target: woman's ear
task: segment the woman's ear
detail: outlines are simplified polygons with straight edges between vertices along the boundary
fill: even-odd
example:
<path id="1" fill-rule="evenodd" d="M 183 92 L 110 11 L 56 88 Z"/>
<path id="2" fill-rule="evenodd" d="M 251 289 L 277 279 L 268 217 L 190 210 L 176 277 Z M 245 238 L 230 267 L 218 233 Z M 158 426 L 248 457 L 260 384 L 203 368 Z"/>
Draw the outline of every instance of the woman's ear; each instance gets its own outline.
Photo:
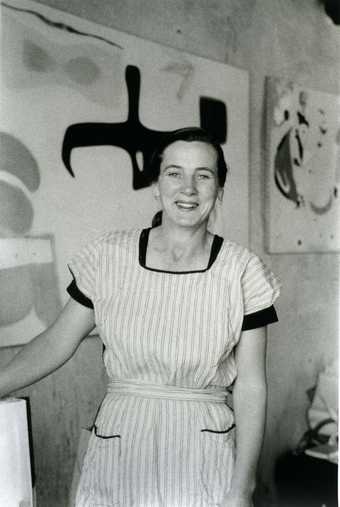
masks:
<path id="1" fill-rule="evenodd" d="M 151 187 L 154 198 L 157 200 L 159 199 L 160 195 L 159 187 L 158 182 L 154 182 Z"/>

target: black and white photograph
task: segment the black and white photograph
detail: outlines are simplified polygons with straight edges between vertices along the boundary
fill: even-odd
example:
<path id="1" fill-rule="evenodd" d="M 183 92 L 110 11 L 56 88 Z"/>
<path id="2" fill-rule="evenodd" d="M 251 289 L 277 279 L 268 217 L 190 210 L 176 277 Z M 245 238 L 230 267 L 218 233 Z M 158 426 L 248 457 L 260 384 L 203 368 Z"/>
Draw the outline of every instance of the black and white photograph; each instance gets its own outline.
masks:
<path id="1" fill-rule="evenodd" d="M 338 419 L 340 196 L 340 2 L 336 0 L 0 0 L 0 507 L 336 507 L 338 503 Z"/>

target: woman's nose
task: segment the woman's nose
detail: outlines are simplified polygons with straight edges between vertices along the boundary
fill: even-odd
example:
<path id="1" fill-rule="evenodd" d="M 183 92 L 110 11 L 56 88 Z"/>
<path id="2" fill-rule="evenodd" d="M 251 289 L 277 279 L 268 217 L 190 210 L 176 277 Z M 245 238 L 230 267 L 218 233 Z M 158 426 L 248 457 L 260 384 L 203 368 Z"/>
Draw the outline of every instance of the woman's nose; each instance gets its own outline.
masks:
<path id="1" fill-rule="evenodd" d="M 187 195 L 192 195 L 196 193 L 197 191 L 195 178 L 190 176 L 187 177 L 183 179 L 183 187 L 182 191 Z"/>

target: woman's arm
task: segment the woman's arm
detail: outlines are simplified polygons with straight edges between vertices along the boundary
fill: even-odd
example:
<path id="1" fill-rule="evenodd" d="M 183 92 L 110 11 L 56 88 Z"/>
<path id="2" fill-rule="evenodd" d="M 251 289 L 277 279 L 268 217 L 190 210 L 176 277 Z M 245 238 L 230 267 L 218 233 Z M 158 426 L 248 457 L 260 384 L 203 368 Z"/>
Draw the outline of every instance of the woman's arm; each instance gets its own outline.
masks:
<path id="1" fill-rule="evenodd" d="M 74 353 L 83 339 L 95 327 L 94 316 L 94 311 L 80 304 L 71 298 L 63 309 L 56 321 L 46 330 L 24 346 L 14 357 L 7 366 L 0 371 L 0 397 L 5 396 L 18 389 L 31 384 L 53 372 L 68 360 Z"/>
<path id="2" fill-rule="evenodd" d="M 267 392 L 266 381 L 266 327 L 243 331 L 236 352 L 237 377 L 233 388 L 233 401 L 236 429 L 236 459 L 231 488 L 229 493 L 230 499 L 228 506 L 247 507 L 252 505 L 251 500 L 255 489 L 257 464 L 262 446 L 265 422 Z"/>

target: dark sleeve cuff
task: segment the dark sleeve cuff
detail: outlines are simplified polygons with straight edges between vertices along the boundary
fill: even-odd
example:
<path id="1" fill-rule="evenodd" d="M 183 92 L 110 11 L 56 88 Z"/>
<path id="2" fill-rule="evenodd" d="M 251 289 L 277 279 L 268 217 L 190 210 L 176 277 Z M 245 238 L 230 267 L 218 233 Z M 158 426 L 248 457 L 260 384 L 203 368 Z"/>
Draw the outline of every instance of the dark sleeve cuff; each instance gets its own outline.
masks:
<path id="1" fill-rule="evenodd" d="M 273 305 L 264 309 L 244 316 L 242 327 L 242 331 L 247 330 L 259 328 L 278 321 L 277 313 Z"/>
<path id="2" fill-rule="evenodd" d="M 78 287 L 74 278 L 73 280 L 67 288 L 66 290 L 71 297 L 79 303 L 89 308 L 94 308 L 92 301 L 86 296 L 81 291 Z"/>

